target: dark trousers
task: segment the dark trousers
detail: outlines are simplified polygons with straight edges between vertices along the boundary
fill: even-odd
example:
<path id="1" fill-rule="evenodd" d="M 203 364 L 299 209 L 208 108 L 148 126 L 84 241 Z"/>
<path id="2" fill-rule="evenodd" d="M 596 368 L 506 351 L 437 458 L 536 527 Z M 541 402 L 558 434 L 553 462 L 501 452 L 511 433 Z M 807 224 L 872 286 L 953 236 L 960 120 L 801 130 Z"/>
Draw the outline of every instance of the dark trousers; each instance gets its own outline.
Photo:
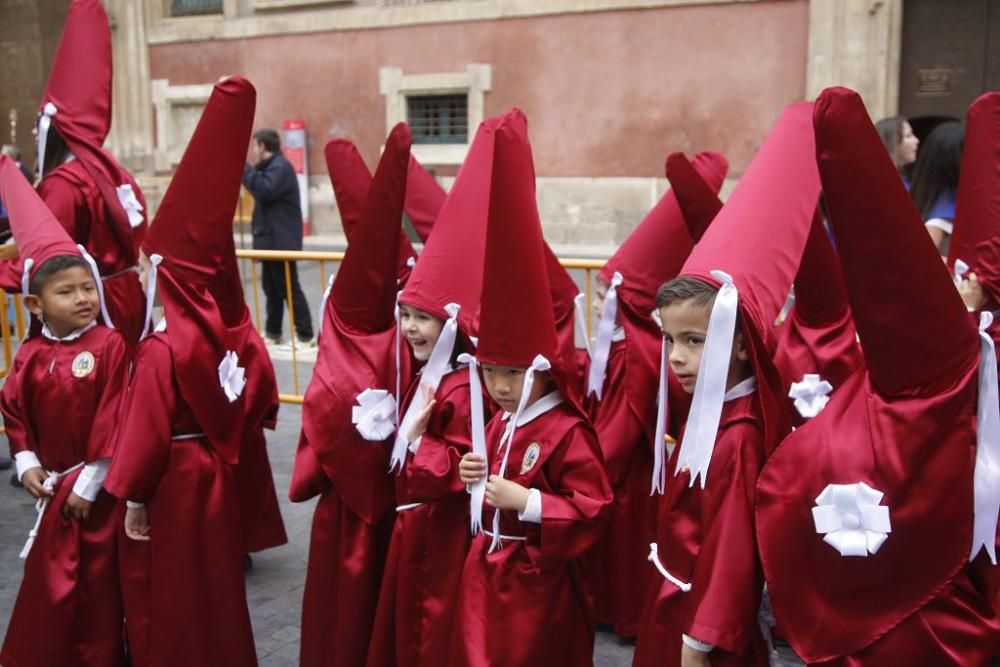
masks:
<path id="1" fill-rule="evenodd" d="M 285 263 L 281 261 L 262 261 L 262 286 L 266 300 L 266 313 L 265 332 L 268 337 L 277 338 L 281 337 L 284 308 L 284 303 L 287 299 L 288 291 L 285 278 Z M 313 329 L 309 307 L 299 283 L 295 261 L 288 261 L 296 336 L 301 340 L 307 340 L 313 338 Z"/>

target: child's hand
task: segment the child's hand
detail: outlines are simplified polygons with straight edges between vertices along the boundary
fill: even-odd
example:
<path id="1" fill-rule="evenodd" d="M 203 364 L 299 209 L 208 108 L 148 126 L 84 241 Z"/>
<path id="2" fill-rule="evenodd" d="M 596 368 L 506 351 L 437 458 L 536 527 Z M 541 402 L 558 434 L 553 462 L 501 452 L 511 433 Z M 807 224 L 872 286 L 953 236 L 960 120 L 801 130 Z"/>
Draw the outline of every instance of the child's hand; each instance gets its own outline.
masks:
<path id="1" fill-rule="evenodd" d="M 975 273 L 969 273 L 966 278 L 961 280 L 957 285 L 960 296 L 968 309 L 974 311 L 981 311 L 985 305 L 986 297 Z"/>
<path id="2" fill-rule="evenodd" d="M 74 518 L 80 520 L 86 520 L 89 516 L 90 509 L 92 505 L 92 501 L 87 501 L 76 494 L 71 492 L 64 504 L 62 509 L 63 515 L 69 518 Z"/>
<path id="3" fill-rule="evenodd" d="M 496 475 L 490 475 L 486 486 L 485 499 L 490 506 L 505 510 L 513 510 L 520 513 L 525 511 L 529 494 L 529 490 L 524 486 Z"/>
<path id="4" fill-rule="evenodd" d="M 34 467 L 25 471 L 22 476 L 21 481 L 25 489 L 33 498 L 38 499 L 45 497 L 49 497 L 53 495 L 52 491 L 44 487 L 44 483 L 47 477 L 47 475 L 42 467 Z"/>
<path id="5" fill-rule="evenodd" d="M 436 402 L 433 397 L 434 393 L 431 388 L 421 383 L 419 390 L 423 392 L 425 400 L 425 406 L 418 414 L 415 421 L 406 435 L 408 442 L 412 443 L 426 432 L 431 414 Z"/>
<path id="6" fill-rule="evenodd" d="M 132 508 L 127 508 L 124 525 L 126 536 L 133 540 L 142 541 L 150 541 L 150 526 L 146 506 Z"/>
<path id="7" fill-rule="evenodd" d="M 711 663 L 709 657 L 709 653 L 698 651 L 685 644 L 682 645 L 681 667 L 711 667 Z"/>
<path id="8" fill-rule="evenodd" d="M 484 459 L 481 455 L 473 453 L 467 453 L 461 459 L 459 465 L 460 478 L 462 482 L 468 485 L 474 484 L 480 481 L 486 474 L 486 464 Z"/>

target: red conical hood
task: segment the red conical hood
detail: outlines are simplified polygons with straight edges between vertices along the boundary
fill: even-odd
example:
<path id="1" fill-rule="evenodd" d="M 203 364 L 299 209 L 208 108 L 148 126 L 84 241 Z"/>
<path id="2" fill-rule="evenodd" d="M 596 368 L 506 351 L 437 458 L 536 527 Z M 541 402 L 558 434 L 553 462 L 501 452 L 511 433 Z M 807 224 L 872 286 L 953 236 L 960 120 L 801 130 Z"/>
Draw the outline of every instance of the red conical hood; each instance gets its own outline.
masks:
<path id="1" fill-rule="evenodd" d="M 354 231 L 364 214 L 372 181 L 372 177 L 357 148 L 350 140 L 339 138 L 334 138 L 328 142 L 325 151 L 327 166 L 348 244 L 353 237 Z M 412 264 L 417 255 L 404 230 L 400 227 L 398 234 L 399 253 L 397 277 L 401 286 L 409 279 Z"/>
<path id="2" fill-rule="evenodd" d="M 1000 192 L 1000 92 L 989 92 L 979 97 L 970 107 L 967 115 L 966 136 L 957 195 L 954 233 L 951 238 L 948 260 L 948 268 L 953 268 L 956 259 L 966 262 L 995 303 L 1000 303 Z"/>
<path id="3" fill-rule="evenodd" d="M 405 197 L 411 136 L 407 126 L 401 122 L 395 126 L 387 139 L 385 148 L 367 194 L 365 208 L 358 226 L 352 233 L 345 257 L 336 275 L 330 297 L 341 324 L 356 333 L 376 333 L 393 327 L 399 263 L 402 214 Z"/>
<path id="4" fill-rule="evenodd" d="M 431 174 L 411 155 L 408 171 L 405 211 L 414 229 L 422 242 L 427 243 L 436 220 L 445 202 L 446 193 Z"/>
<path id="5" fill-rule="evenodd" d="M 798 273 L 795 279 L 795 309 L 797 318 L 807 326 L 819 327 L 842 318 L 849 310 L 847 294 L 841 267 L 818 210 L 814 216 Z"/>
<path id="6" fill-rule="evenodd" d="M 858 94 L 846 88 L 829 88 L 817 99 L 814 119 L 817 157 L 826 201 L 854 317 L 872 383 L 883 396 L 932 392 L 964 370 L 978 353 L 976 331 L 935 248 L 923 228 L 919 216 L 882 145 Z"/>
<path id="7" fill-rule="evenodd" d="M 0 199 L 7 210 L 12 234 L 17 245 L 20 257 L 24 260 L 30 259 L 34 261 L 30 274 L 31 278 L 45 262 L 54 257 L 67 255 L 81 257 L 77 246 L 19 170 L 14 161 L 3 154 L 0 158 Z"/>
<path id="8" fill-rule="evenodd" d="M 469 151 L 434 225 L 434 231 L 427 242 L 400 297 L 401 302 L 429 312 L 446 320 L 445 305 L 452 302 L 460 305 L 459 320 L 465 333 L 473 334 L 472 325 L 475 319 L 482 289 L 487 225 L 493 169 L 495 132 L 499 118 L 489 118 L 480 125 Z M 407 200 L 414 181 L 414 161 L 411 156 L 407 188 Z M 416 169 L 423 171 L 417 164 Z"/>
<path id="9" fill-rule="evenodd" d="M 685 221 L 691 238 L 694 243 L 698 243 L 710 224 L 723 206 L 718 194 L 728 169 L 728 163 L 721 154 L 709 152 L 701 153 L 695 156 L 694 164 L 688 160 L 683 153 L 677 152 L 668 156 L 665 168 L 665 172 Z"/>
<path id="10" fill-rule="evenodd" d="M 534 170 L 525 117 L 517 109 L 504 115 L 496 129 L 492 180 L 477 356 L 482 363 L 528 368 L 537 355 L 543 355 L 556 367 L 560 360 L 542 233 L 535 198 Z"/>
<path id="11" fill-rule="evenodd" d="M 168 340 L 180 391 L 218 455 L 230 464 L 238 461 L 245 425 L 255 426 L 274 406 L 276 398 L 273 369 L 244 304 L 232 237 L 232 216 L 237 204 L 246 150 L 251 134 L 257 93 L 246 79 L 235 77 L 216 84 L 158 210 L 143 247 L 146 253 L 163 257 L 156 274 L 157 286 L 168 325 Z M 231 401 L 220 383 L 220 366 L 229 354 L 236 354 L 236 364 L 245 371 L 247 386 Z"/>

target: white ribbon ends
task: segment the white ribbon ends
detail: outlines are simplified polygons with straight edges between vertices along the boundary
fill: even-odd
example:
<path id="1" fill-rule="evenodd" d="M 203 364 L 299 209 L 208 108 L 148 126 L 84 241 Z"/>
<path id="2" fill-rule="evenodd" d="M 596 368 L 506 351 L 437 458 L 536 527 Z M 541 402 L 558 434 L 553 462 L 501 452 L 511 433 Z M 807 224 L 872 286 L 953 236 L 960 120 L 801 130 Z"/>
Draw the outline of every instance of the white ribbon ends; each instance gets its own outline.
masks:
<path id="1" fill-rule="evenodd" d="M 230 403 L 235 402 L 242 393 L 246 385 L 245 372 L 245 368 L 238 366 L 239 360 L 235 351 L 230 350 L 224 356 L 218 367 L 218 373 L 220 385 Z"/>
<path id="2" fill-rule="evenodd" d="M 723 271 L 713 270 L 710 274 L 722 284 L 716 297 L 712 310 L 699 368 L 697 382 L 676 468 L 675 475 L 680 473 L 685 467 L 690 469 L 690 487 L 699 478 L 704 489 L 713 452 L 726 390 L 738 309 L 738 292 L 731 276 Z"/>
<path id="3" fill-rule="evenodd" d="M 450 303 L 445 306 L 445 310 L 449 317 L 444 323 L 421 374 L 420 387 L 415 391 L 408 407 L 400 422 L 391 453 L 389 471 L 402 472 L 406 459 L 406 454 L 409 444 L 409 432 L 427 402 L 422 386 L 428 387 L 432 392 L 436 392 L 442 378 L 451 369 L 451 359 L 456 341 L 458 329 L 457 316 L 461 306 L 454 303 Z"/>
<path id="4" fill-rule="evenodd" d="M 458 357 L 458 362 L 468 366 L 470 391 L 470 405 L 472 453 L 479 455 L 486 464 L 487 471 L 489 468 L 489 460 L 485 440 L 485 425 L 482 389 L 478 371 L 478 360 L 472 354 L 463 354 Z M 477 482 L 468 486 L 470 497 L 470 530 L 473 535 L 483 532 L 482 521 L 482 514 L 487 478 L 485 476 Z"/>
<path id="5" fill-rule="evenodd" d="M 357 396 L 357 405 L 352 407 L 352 422 L 361 436 L 367 441 L 383 441 L 393 434 L 396 427 L 396 402 L 394 396 L 386 390 L 368 388 Z"/>
<path id="6" fill-rule="evenodd" d="M 998 395 L 997 357 L 994 342 L 986 330 L 993 324 L 993 316 L 990 311 L 981 312 L 979 330 L 981 352 L 978 376 L 979 384 L 977 419 L 977 448 L 974 475 L 974 525 L 972 545 L 969 560 L 973 560 L 982 548 L 986 549 L 992 563 L 997 564 L 995 539 L 1000 511 L 1000 401 Z"/>
<path id="7" fill-rule="evenodd" d="M 615 328 L 618 310 L 617 305 L 617 287 L 622 284 L 623 278 L 620 272 L 615 272 L 605 295 L 597 336 L 593 347 L 588 382 L 587 395 L 594 394 L 599 402 L 602 397 L 607 364 Z"/>
<path id="8" fill-rule="evenodd" d="M 31 551 L 39 530 L 45 512 L 50 502 L 56 486 L 60 479 L 84 466 L 86 462 L 81 462 L 59 473 L 51 471 L 45 471 L 46 477 L 42 484 L 43 488 L 51 494 L 43 496 L 37 499 L 35 505 L 36 513 L 36 520 L 34 526 L 30 529 L 28 537 L 19 555 L 19 559 L 25 559 Z"/>
<path id="9" fill-rule="evenodd" d="M 794 400 L 794 406 L 803 418 L 810 419 L 818 415 L 829 401 L 829 395 L 834 388 L 828 381 L 824 380 L 817 374 L 805 374 L 800 382 L 792 382 L 788 396 Z"/>
<path id="10" fill-rule="evenodd" d="M 816 533 L 825 535 L 823 540 L 838 551 L 843 556 L 855 556 L 866 557 L 877 552 L 891 531 L 889 508 L 880 504 L 884 494 L 861 482 L 851 484 L 829 484 L 816 499 L 817 504 L 812 510 Z"/>
<path id="11" fill-rule="evenodd" d="M 144 209 L 136 197 L 131 184 L 126 183 L 116 187 L 116 194 L 119 202 L 123 209 L 127 214 L 129 223 L 132 228 L 136 228 L 140 226 L 144 220 L 142 213 Z"/>
<path id="12" fill-rule="evenodd" d="M 669 347 L 665 335 L 661 343 L 661 355 L 658 381 L 657 414 L 654 432 L 654 440 L 652 444 L 654 455 L 654 464 L 651 483 L 650 495 L 663 494 L 666 481 L 666 464 L 669 457 L 665 438 L 669 407 L 668 396 Z M 652 317 L 662 331 L 662 321 L 658 310 L 652 311 Z"/>

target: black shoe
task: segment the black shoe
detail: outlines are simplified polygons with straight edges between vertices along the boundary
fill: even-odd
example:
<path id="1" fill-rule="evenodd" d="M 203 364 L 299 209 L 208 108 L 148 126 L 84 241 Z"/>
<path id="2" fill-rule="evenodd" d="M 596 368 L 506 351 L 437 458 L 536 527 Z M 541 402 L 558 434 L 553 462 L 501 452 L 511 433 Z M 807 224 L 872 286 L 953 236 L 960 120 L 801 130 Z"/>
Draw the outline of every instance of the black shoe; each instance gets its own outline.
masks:
<path id="1" fill-rule="evenodd" d="M 6 457 L 0 457 L 0 470 L 7 470 L 11 468 L 14 464 L 13 459 Z"/>

